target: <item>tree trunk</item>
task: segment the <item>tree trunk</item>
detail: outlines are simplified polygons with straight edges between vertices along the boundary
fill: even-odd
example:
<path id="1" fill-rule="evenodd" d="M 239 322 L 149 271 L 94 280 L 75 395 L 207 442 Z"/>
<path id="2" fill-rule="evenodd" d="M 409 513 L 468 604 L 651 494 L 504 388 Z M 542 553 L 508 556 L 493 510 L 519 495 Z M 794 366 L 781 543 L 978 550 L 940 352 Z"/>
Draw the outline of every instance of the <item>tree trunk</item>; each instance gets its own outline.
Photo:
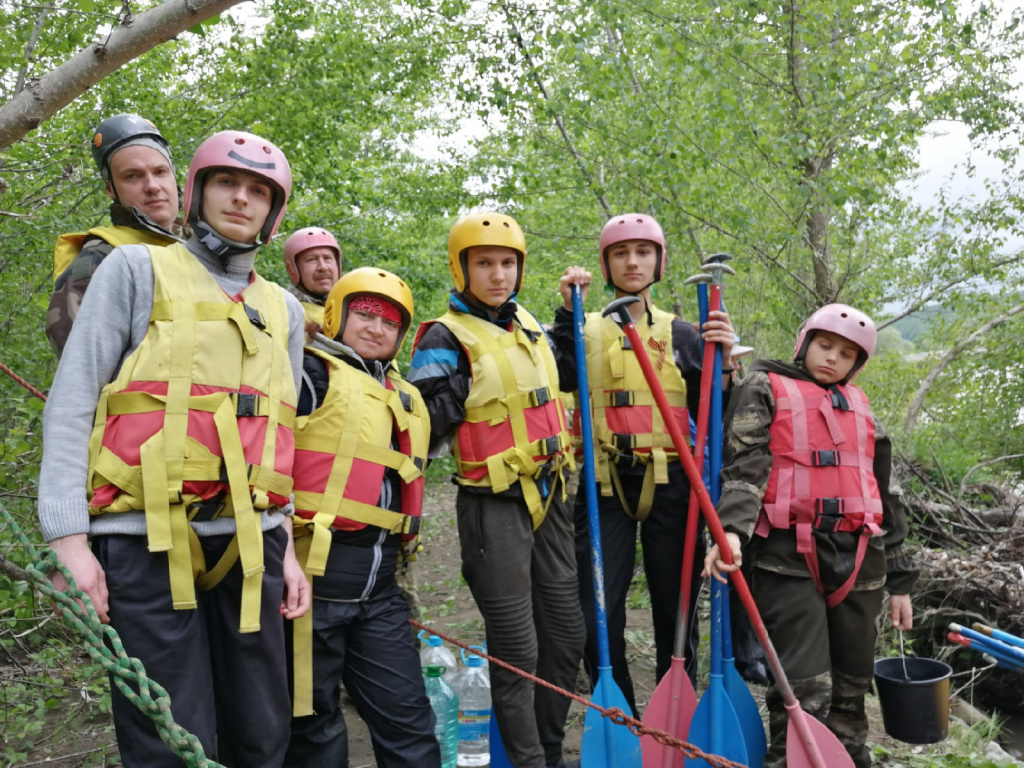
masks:
<path id="1" fill-rule="evenodd" d="M 112 30 L 105 40 L 96 42 L 78 53 L 66 62 L 37 79 L 31 78 L 26 81 L 25 87 L 0 109 L 0 149 L 8 147 L 121 66 L 193 26 L 243 1 L 241 0 L 169 0 L 132 18 L 130 22 Z"/>

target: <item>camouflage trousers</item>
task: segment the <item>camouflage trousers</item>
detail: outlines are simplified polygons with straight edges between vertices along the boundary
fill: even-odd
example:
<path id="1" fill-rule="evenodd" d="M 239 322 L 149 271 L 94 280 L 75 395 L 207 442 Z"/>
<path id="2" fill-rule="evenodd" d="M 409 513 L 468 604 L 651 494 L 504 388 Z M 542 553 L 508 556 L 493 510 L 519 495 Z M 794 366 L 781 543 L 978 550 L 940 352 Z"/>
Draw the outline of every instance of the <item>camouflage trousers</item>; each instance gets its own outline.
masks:
<path id="1" fill-rule="evenodd" d="M 827 725 L 850 754 L 857 768 L 871 768 L 871 757 L 866 745 L 868 726 L 864 698 L 870 687 L 873 671 L 876 634 L 875 620 L 881 608 L 883 595 L 881 589 L 853 591 L 836 607 L 828 608 L 811 579 L 784 575 L 755 567 L 751 586 L 754 597 L 791 686 L 803 709 Z M 769 716 L 770 745 L 763 768 L 785 768 L 787 718 L 783 698 L 773 685 L 765 695 Z"/>

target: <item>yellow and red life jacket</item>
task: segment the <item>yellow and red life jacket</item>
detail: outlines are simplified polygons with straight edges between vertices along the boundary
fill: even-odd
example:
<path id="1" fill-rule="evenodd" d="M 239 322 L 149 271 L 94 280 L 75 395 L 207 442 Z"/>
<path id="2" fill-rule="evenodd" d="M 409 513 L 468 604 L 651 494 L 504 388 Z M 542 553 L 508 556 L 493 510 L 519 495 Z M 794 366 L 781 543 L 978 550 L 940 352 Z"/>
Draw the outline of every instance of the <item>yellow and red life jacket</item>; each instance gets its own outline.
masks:
<path id="1" fill-rule="evenodd" d="M 188 520 L 200 515 L 234 516 L 238 554 L 245 577 L 242 598 L 242 632 L 259 629 L 259 597 L 263 570 L 262 535 L 258 511 L 287 503 L 292 489 L 293 435 L 296 395 L 288 352 L 289 318 L 282 290 L 254 273 L 250 285 L 236 296 L 228 296 L 204 267 L 182 245 L 149 248 L 154 277 L 154 300 L 147 335 L 123 364 L 115 380 L 105 386 L 100 395 L 91 439 L 88 483 L 90 514 L 145 510 L 149 551 L 168 551 L 174 608 L 195 608 L 194 577 L 199 576 L 199 588 L 211 588 L 224 573 L 202 573 L 206 564 L 195 562 L 189 547 L 200 548 Z M 234 555 L 220 569 L 230 567 Z"/>
<path id="2" fill-rule="evenodd" d="M 587 315 L 584 328 L 587 352 L 587 372 L 592 406 L 596 464 L 595 471 L 602 495 L 610 496 L 617 492 L 628 515 L 640 520 L 646 519 L 653 501 L 654 485 L 668 483 L 667 464 L 678 459 L 678 455 L 639 363 L 622 328 L 613 318 L 592 313 Z M 672 345 L 672 315 L 650 306 L 653 324 L 637 323 L 636 327 L 682 433 L 689 436 L 689 419 L 686 400 L 687 388 L 675 360 Z M 641 497 L 635 511 L 630 509 L 622 492 L 614 461 L 615 456 L 625 456 L 647 465 Z M 574 432 L 579 435 L 578 415 L 574 421 Z"/>
<path id="3" fill-rule="evenodd" d="M 495 493 L 502 493 L 519 481 L 535 530 L 543 520 L 556 483 L 564 466 L 574 466 L 555 360 L 546 336 L 533 316 L 520 308 L 510 330 L 473 315 L 450 310 L 437 320 L 452 332 L 463 348 L 471 364 L 472 384 L 465 405 L 466 418 L 457 431 L 453 451 L 458 483 L 466 486 L 491 488 Z"/>
<path id="4" fill-rule="evenodd" d="M 429 443 L 429 415 L 418 389 L 404 381 L 394 369 L 388 376 L 386 385 L 330 354 L 308 346 L 305 351 L 325 361 L 328 371 L 328 391 L 320 407 L 296 420 L 294 481 L 295 503 L 294 531 L 297 557 L 310 578 L 324 575 L 332 539 L 331 530 L 356 531 L 372 525 L 400 535 L 404 541 L 412 541 L 419 535 L 424 483 L 423 475 Z M 312 610 L 294 622 L 293 663 L 293 717 L 312 715 Z M 386 470 L 395 470 L 401 478 L 401 506 L 398 512 L 378 507 Z M 393 437 L 397 438 L 398 450 L 392 448 Z"/>
<path id="5" fill-rule="evenodd" d="M 418 389 L 404 381 L 396 372 L 389 373 L 386 386 L 331 354 L 308 346 L 305 351 L 325 361 L 329 375 L 327 395 L 318 409 L 296 420 L 294 482 L 295 516 L 318 523 L 313 528 L 314 542 L 305 568 L 310 575 L 323 576 L 330 540 L 329 529 L 353 531 L 372 525 L 400 534 L 406 542 L 417 537 L 423 497 L 423 475 L 429 442 L 429 416 Z M 378 507 L 385 470 L 394 469 L 401 478 L 401 511 L 397 512 Z M 392 436 L 397 436 L 398 450 L 392 448 Z"/>
<path id="6" fill-rule="evenodd" d="M 881 535 L 882 503 L 874 471 L 875 427 L 868 400 L 863 391 L 853 384 L 835 385 L 826 389 L 812 381 L 795 379 L 775 373 L 768 373 L 775 401 L 775 415 L 770 428 L 773 461 L 756 533 L 766 537 L 772 528 L 782 529 L 795 528 L 797 551 L 804 554 L 807 565 L 819 591 L 824 595 L 813 531 L 860 533 L 852 574 L 841 587 L 825 597 L 830 608 L 836 606 L 852 589 L 864 558 L 869 537 Z"/>
<path id="7" fill-rule="evenodd" d="M 132 244 L 141 244 L 157 246 L 168 246 L 177 242 L 173 237 L 160 235 L 154 232 L 132 227 L 111 225 L 95 227 L 85 232 L 63 234 L 58 236 L 54 252 L 54 271 L 53 276 L 55 280 L 63 273 L 81 251 L 85 242 L 93 237 L 97 237 L 115 247 Z"/>

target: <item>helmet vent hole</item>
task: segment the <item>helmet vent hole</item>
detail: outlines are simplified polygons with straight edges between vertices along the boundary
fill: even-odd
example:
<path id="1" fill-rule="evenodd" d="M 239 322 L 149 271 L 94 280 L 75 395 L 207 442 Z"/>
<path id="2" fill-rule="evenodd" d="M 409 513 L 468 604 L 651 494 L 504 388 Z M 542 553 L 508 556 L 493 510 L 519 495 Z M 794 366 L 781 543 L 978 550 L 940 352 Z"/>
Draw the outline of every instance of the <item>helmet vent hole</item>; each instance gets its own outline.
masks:
<path id="1" fill-rule="evenodd" d="M 507 229 L 511 228 L 510 227 L 510 226 L 507 222 L 503 222 L 503 226 Z"/>
<path id="2" fill-rule="evenodd" d="M 241 145 L 245 143 L 245 141 L 243 138 L 237 137 L 234 141 L 237 145 Z"/>
<path id="3" fill-rule="evenodd" d="M 846 318 L 848 317 L 848 313 L 843 312 L 842 314 L 841 312 L 841 316 L 842 318 Z"/>
<path id="4" fill-rule="evenodd" d="M 483 226 L 490 226 L 491 222 L 488 220 L 484 220 L 482 223 Z"/>
<path id="5" fill-rule="evenodd" d="M 269 155 L 270 153 L 271 155 L 271 151 L 270 147 L 266 146 L 264 146 L 263 149 L 264 153 Z"/>

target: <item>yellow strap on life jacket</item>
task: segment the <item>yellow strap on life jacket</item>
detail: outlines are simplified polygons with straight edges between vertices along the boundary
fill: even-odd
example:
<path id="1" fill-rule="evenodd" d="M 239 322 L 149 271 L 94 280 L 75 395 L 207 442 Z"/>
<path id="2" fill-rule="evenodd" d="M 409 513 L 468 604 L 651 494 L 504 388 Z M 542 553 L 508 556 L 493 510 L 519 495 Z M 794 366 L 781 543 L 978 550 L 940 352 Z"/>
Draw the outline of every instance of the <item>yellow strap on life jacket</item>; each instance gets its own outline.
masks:
<path id="1" fill-rule="evenodd" d="M 170 237 L 165 237 L 153 232 L 132 227 L 110 225 L 91 228 L 88 232 L 68 233 L 58 236 L 54 252 L 54 269 L 53 276 L 55 280 L 64 272 L 81 251 L 84 244 L 91 237 L 97 237 L 115 247 L 132 244 L 141 244 L 163 246 L 172 244 L 175 240 Z"/>

